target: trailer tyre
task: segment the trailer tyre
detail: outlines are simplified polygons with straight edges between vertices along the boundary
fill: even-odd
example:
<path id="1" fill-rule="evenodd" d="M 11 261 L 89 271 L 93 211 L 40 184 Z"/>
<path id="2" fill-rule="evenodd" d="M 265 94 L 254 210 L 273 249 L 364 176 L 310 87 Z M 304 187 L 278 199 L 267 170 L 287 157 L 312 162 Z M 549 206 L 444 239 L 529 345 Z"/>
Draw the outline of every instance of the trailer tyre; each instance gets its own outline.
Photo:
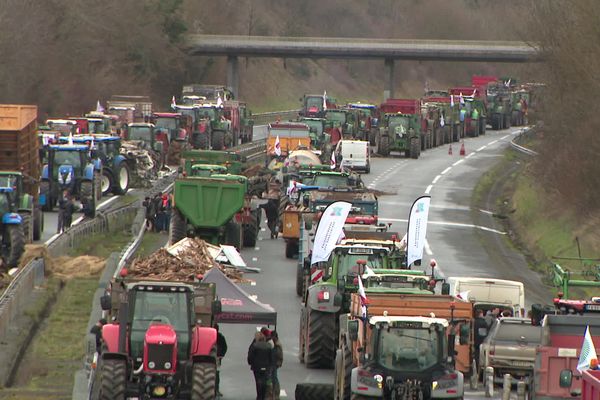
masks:
<path id="1" fill-rule="evenodd" d="M 351 392 L 351 375 L 353 367 L 352 354 L 350 350 L 344 342 L 341 349 L 336 353 L 336 368 L 339 368 L 339 371 L 336 371 L 336 384 L 338 385 L 335 389 L 338 400 L 350 400 Z M 337 360 L 338 356 L 340 360 Z"/>
<path id="2" fill-rule="evenodd" d="M 223 131 L 214 131 L 212 137 L 212 150 L 223 150 L 225 147 L 225 132 Z"/>
<path id="3" fill-rule="evenodd" d="M 294 241 L 286 241 L 285 250 L 285 254 L 286 258 L 291 259 L 293 259 L 298 253 L 298 243 Z"/>
<path id="4" fill-rule="evenodd" d="M 385 157 L 385 156 L 389 156 L 390 152 L 390 148 L 389 137 L 385 136 L 381 136 L 379 137 L 378 146 L 378 154 Z"/>
<path id="5" fill-rule="evenodd" d="M 181 240 L 187 236 L 187 225 L 185 219 L 178 209 L 173 208 L 171 218 L 169 229 L 169 243 L 172 244 L 176 243 Z"/>
<path id="6" fill-rule="evenodd" d="M 305 357 L 307 368 L 333 368 L 335 355 L 337 334 L 335 320 L 337 314 L 320 312 L 309 308 L 307 321 L 308 325 L 307 334 L 305 342 Z"/>
<path id="7" fill-rule="evenodd" d="M 44 229 L 44 216 L 42 211 L 40 207 L 38 206 L 34 208 L 33 219 L 33 240 L 35 241 L 40 240 Z"/>
<path id="8" fill-rule="evenodd" d="M 332 384 L 306 383 L 297 383 L 295 390 L 295 400 L 315 400 L 332 399 L 334 395 L 334 388 Z"/>
<path id="9" fill-rule="evenodd" d="M 115 168 L 114 175 L 116 181 L 114 184 L 113 193 L 118 195 L 122 195 L 126 194 L 129 188 L 130 182 L 130 173 L 128 165 L 124 162 L 122 162 Z"/>
<path id="10" fill-rule="evenodd" d="M 114 360 L 106 360 L 102 361 L 100 380 L 100 390 L 98 398 L 100 400 L 124 400 L 126 392 L 126 384 L 127 374 L 125 361 L 113 359 Z"/>
<path id="11" fill-rule="evenodd" d="M 225 228 L 225 243 L 234 247 L 239 250 L 242 248 L 242 237 L 241 225 L 232 220 L 228 222 Z"/>
<path id="12" fill-rule="evenodd" d="M 216 371 L 216 367 L 215 364 L 207 362 L 200 362 L 198 363 L 194 363 L 192 373 L 192 379 L 191 400 L 210 400 L 215 399 Z"/>

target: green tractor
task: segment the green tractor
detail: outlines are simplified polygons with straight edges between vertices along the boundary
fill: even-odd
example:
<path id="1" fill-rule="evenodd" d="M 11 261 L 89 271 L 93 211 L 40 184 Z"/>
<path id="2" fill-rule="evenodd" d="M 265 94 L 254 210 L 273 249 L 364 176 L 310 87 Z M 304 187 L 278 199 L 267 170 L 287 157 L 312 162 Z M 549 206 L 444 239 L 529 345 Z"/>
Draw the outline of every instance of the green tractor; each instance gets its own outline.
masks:
<path id="1" fill-rule="evenodd" d="M 331 144 L 331 138 L 330 133 L 326 132 L 327 120 L 323 118 L 300 117 L 298 121 L 309 126 L 310 132 L 309 134 L 311 142 L 311 147 L 321 151 L 320 161 L 324 163 L 329 164 L 333 148 Z"/>
<path id="2" fill-rule="evenodd" d="M 383 156 L 388 156 L 391 151 L 396 151 L 403 152 L 406 157 L 410 157 L 414 159 L 418 159 L 421 151 L 421 121 L 420 114 L 389 113 L 384 115 L 383 119 L 380 123 L 379 131 L 376 139 L 377 149 L 377 153 Z"/>
<path id="3" fill-rule="evenodd" d="M 353 138 L 357 136 L 358 132 L 358 127 L 356 119 L 356 110 L 351 111 L 346 109 L 332 109 L 326 111 L 325 117 L 327 121 L 326 129 L 329 130 L 336 128 L 340 129 L 343 138 Z"/>
<path id="4" fill-rule="evenodd" d="M 511 124 L 514 126 L 522 126 L 527 124 L 528 105 L 530 101 L 530 92 L 525 89 L 519 89 L 511 92 L 512 102 L 512 107 Z"/>
<path id="5" fill-rule="evenodd" d="M 195 107 L 198 114 L 197 121 L 198 121 L 197 128 L 199 134 L 194 136 L 197 143 L 193 143 L 194 148 L 202 149 L 223 150 L 233 145 L 233 137 L 231 127 L 231 122 L 224 117 L 224 108 L 215 104 L 202 104 Z"/>

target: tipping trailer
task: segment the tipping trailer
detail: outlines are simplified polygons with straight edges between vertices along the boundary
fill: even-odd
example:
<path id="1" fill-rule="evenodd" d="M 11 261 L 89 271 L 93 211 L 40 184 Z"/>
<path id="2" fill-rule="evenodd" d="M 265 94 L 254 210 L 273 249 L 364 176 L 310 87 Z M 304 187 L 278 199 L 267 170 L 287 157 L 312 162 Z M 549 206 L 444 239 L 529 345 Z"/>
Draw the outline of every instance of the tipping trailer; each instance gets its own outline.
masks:
<path id="1" fill-rule="evenodd" d="M 440 296 L 441 302 L 431 301 L 436 296 L 427 295 L 420 301 L 418 294 L 405 296 L 400 292 L 392 290 L 372 295 L 367 291 L 368 305 L 365 309 L 359 294 L 353 294 L 350 313 L 340 316 L 340 344 L 336 354 L 336 365 L 334 399 L 339 400 L 379 398 L 377 399 L 462 399 L 464 394 L 464 375 L 456 366 L 455 354 L 456 342 L 468 341 L 468 334 L 463 333 L 457 337 L 455 329 L 468 311 L 465 306 L 456 307 L 447 296 Z M 451 315 L 446 318 L 438 316 L 435 310 L 445 306 L 444 312 Z M 421 315 L 413 315 L 409 310 L 416 305 L 421 309 Z M 422 308 L 421 302 L 433 308 L 429 309 Z"/>
<path id="2" fill-rule="evenodd" d="M 134 269 L 121 272 L 121 276 L 113 279 L 106 293 L 99 301 L 110 322 L 102 327 L 102 335 L 104 348 L 100 355 L 97 370 L 98 381 L 92 397 L 98 400 L 124 400 L 129 398 L 152 399 L 162 398 L 171 399 L 210 400 L 215 398 L 217 359 L 216 355 L 217 333 L 214 327 L 214 317 L 221 312 L 221 304 L 216 297 L 215 284 L 192 281 L 154 280 L 144 277 L 137 277 Z"/>
<path id="3" fill-rule="evenodd" d="M 582 372 L 582 387 L 581 400 L 594 400 L 600 398 L 600 370 L 587 370 Z"/>
<path id="4" fill-rule="evenodd" d="M 5 264 L 12 267 L 16 266 L 21 255 L 24 250 L 24 244 L 40 239 L 43 229 L 43 215 L 40 203 L 40 195 L 39 178 L 41 174 L 39 143 L 37 131 L 37 106 L 31 105 L 13 105 L 5 104 L 0 106 L 0 228 L 2 255 L 2 259 Z"/>
<path id="5" fill-rule="evenodd" d="M 126 124 L 136 122 L 148 122 L 152 115 L 152 103 L 149 96 L 114 95 L 107 102 L 107 109 L 110 114 L 118 115 L 121 123 Z"/>

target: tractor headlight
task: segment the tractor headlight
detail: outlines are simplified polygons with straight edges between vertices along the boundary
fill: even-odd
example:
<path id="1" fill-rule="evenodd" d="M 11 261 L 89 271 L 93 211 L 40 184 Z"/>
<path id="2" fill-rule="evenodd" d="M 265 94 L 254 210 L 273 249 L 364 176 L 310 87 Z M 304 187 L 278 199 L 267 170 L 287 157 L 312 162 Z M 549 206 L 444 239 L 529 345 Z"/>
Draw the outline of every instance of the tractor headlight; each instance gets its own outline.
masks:
<path id="1" fill-rule="evenodd" d="M 164 365 L 164 367 L 166 370 L 170 369 L 172 365 L 171 364 L 170 362 L 166 362 Z"/>
<path id="2" fill-rule="evenodd" d="M 152 361 L 151 360 L 148 364 L 148 366 L 150 369 L 154 369 L 155 367 L 155 363 Z"/>
<path id="3" fill-rule="evenodd" d="M 166 393 L 166 388 L 163 386 L 155 386 L 152 391 L 153 396 L 160 397 L 164 396 Z"/>

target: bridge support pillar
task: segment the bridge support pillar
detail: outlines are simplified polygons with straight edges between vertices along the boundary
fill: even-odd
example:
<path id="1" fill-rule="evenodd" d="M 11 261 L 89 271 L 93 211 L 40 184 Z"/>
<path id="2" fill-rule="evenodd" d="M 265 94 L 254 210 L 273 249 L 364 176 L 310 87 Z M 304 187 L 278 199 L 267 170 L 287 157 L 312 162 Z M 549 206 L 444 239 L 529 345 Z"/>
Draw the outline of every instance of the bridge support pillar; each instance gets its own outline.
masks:
<path id="1" fill-rule="evenodd" d="M 394 65 L 395 63 L 394 59 L 386 58 L 384 62 L 385 68 L 385 72 L 386 80 L 384 92 L 384 101 L 390 98 L 394 98 Z"/>
<path id="2" fill-rule="evenodd" d="M 236 99 L 239 98 L 239 60 L 237 56 L 228 55 L 227 60 L 227 86 L 232 90 L 234 95 Z"/>

